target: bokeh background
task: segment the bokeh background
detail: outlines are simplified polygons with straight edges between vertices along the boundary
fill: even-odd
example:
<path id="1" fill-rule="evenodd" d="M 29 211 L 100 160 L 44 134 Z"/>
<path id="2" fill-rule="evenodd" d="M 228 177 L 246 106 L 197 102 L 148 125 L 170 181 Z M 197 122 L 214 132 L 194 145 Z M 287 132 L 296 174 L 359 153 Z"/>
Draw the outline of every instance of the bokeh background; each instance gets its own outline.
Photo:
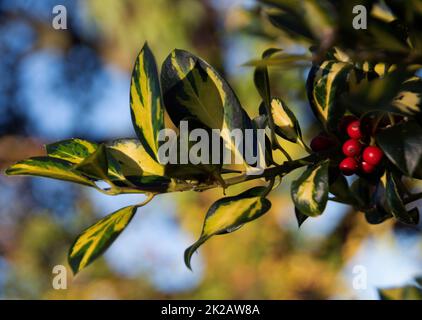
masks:
<path id="1" fill-rule="evenodd" d="M 376 288 L 392 287 L 406 284 L 422 272 L 421 227 L 409 228 L 390 221 L 375 226 L 366 224 L 363 214 L 339 204 L 330 203 L 322 217 L 307 220 L 299 230 L 289 196 L 289 177 L 270 196 L 273 206 L 268 214 L 232 234 L 216 237 L 207 242 L 193 258 L 193 273 L 183 265 L 183 252 L 199 235 L 205 212 L 212 202 L 223 196 L 221 190 L 212 190 L 198 194 L 189 193 L 162 195 L 140 210 L 129 226 L 102 258 L 75 277 L 68 271 L 68 290 L 53 290 L 53 266 L 60 264 L 67 266 L 66 257 L 68 248 L 79 233 L 101 217 L 125 205 L 139 202 L 139 195 L 108 197 L 92 190 L 63 182 L 40 178 L 7 177 L 0 174 L 0 299 L 34 298 L 39 299 L 378 299 Z M 135 136 L 129 113 L 129 83 L 132 64 L 146 39 L 160 63 L 175 48 L 183 48 L 203 57 L 225 75 L 251 116 L 255 116 L 260 100 L 253 86 L 253 69 L 241 64 L 258 57 L 265 48 L 276 46 L 295 53 L 304 51 L 266 23 L 254 0 L 107 0 L 69 1 L 2 0 L 0 4 L 0 170 L 18 160 L 43 153 L 43 145 L 61 139 L 76 137 L 99 141 Z M 308 65 L 271 69 L 272 88 L 296 112 L 308 142 L 319 130 L 308 108 L 304 90 Z M 56 30 L 52 27 L 53 7 L 59 3 L 67 8 L 67 30 Z M 356 266 L 363 266 L 367 273 L 367 288 L 353 289 Z M 288 151 L 299 158 L 302 151 L 287 143 Z"/>

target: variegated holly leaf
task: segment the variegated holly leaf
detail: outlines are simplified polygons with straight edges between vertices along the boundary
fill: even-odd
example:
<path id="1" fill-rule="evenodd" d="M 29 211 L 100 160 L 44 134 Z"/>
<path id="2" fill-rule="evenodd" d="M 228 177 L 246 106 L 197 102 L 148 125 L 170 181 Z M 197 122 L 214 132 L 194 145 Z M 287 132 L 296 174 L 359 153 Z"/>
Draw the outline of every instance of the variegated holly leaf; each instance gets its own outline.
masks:
<path id="1" fill-rule="evenodd" d="M 411 116 L 422 115 L 422 79 L 418 77 L 412 77 L 403 82 L 399 92 L 394 98 L 391 104 L 391 111 L 399 113 L 407 116 Z"/>
<path id="2" fill-rule="evenodd" d="M 97 150 L 98 144 L 86 140 L 78 139 L 70 139 L 61 141 L 46 145 L 46 149 L 48 156 L 61 159 L 77 164 L 81 162 L 86 158 Z"/>
<path id="3" fill-rule="evenodd" d="M 73 163 L 76 167 L 81 166 L 85 167 L 85 165 L 79 165 L 83 162 L 92 162 L 92 158 L 105 157 L 104 152 L 106 153 L 106 159 L 102 160 L 104 167 L 105 160 L 107 163 L 108 171 L 107 175 L 109 179 L 115 181 L 124 180 L 124 176 L 121 171 L 119 164 L 105 147 L 99 153 L 99 145 L 90 141 L 79 139 L 69 139 L 67 140 L 59 141 L 46 146 L 48 156 L 65 160 Z M 95 173 L 91 172 L 90 176 L 96 180 L 100 180 L 104 178 L 103 174 Z M 91 160 L 87 159 L 91 157 Z M 96 152 L 97 154 L 93 156 Z"/>
<path id="4" fill-rule="evenodd" d="M 388 207 L 395 218 L 400 221 L 404 223 L 414 225 L 418 224 L 419 220 L 419 212 L 417 207 L 410 210 L 407 210 L 401 196 L 397 185 L 397 181 L 398 177 L 391 173 L 387 173 L 386 192 L 386 200 Z"/>
<path id="5" fill-rule="evenodd" d="M 173 123 L 179 126 L 180 122 L 187 118 L 192 118 L 198 121 L 210 129 L 220 129 L 222 138 L 231 152 L 242 159 L 242 155 L 239 148 L 236 146 L 235 139 L 230 134 L 232 130 L 237 129 L 237 130 L 252 129 L 252 123 L 249 117 L 245 111 L 241 106 L 237 97 L 225 79 L 218 74 L 208 63 L 186 51 L 180 50 L 174 50 L 166 59 L 163 64 L 161 76 L 161 80 L 163 88 L 163 93 L 166 109 Z"/>
<path id="6" fill-rule="evenodd" d="M 121 182 L 117 181 L 113 181 L 114 184 L 118 186 L 126 186 L 128 182 L 132 184 L 140 191 L 156 193 L 163 193 L 175 191 L 178 189 L 177 183 L 165 176 L 165 166 L 153 159 L 146 151 L 141 143 L 135 139 L 118 139 L 107 144 L 107 153 L 118 163 L 121 172 L 126 180 Z"/>
<path id="7" fill-rule="evenodd" d="M 271 101 L 270 108 L 275 127 L 275 132 L 281 137 L 285 139 L 294 143 L 302 143 L 302 136 L 300 127 L 298 122 L 295 116 L 285 103 L 285 102 L 278 98 L 273 98 Z M 260 114 L 265 112 L 264 108 L 260 107 Z"/>
<path id="8" fill-rule="evenodd" d="M 162 98 L 158 72 L 155 60 L 153 54 L 146 43 L 137 58 L 133 69 L 130 90 L 130 101 L 132 121 L 137 135 L 146 151 L 152 159 L 157 159 L 157 155 L 159 146 L 158 135 L 160 130 L 164 129 L 164 113 L 162 105 Z"/>
<path id="9" fill-rule="evenodd" d="M 291 195 L 297 209 L 303 214 L 310 216 L 319 216 L 325 209 L 328 198 L 329 188 L 328 170 L 329 166 L 329 161 L 327 160 L 307 168 L 298 179 L 292 182 L 291 187 Z"/>
<path id="10" fill-rule="evenodd" d="M 332 60 L 325 61 L 320 65 L 314 65 L 310 70 L 306 84 L 308 97 L 313 112 L 327 130 L 334 130 L 337 128 L 338 122 L 345 112 L 345 108 L 340 99 L 340 95 L 344 92 L 347 87 L 348 76 L 353 67 L 351 64 Z"/>
<path id="11" fill-rule="evenodd" d="M 390 71 L 391 66 L 385 75 L 384 64 L 377 64 L 374 69 L 377 75 L 384 75 L 373 79 L 365 79 L 362 81 L 349 81 L 350 87 L 350 91 L 343 97 L 343 101 L 347 104 L 349 109 L 354 113 L 361 114 L 373 111 L 390 112 L 410 117 L 420 117 L 422 113 L 421 101 L 422 91 L 422 82 L 421 78 L 412 75 L 412 71 L 401 69 Z"/>
<path id="12" fill-rule="evenodd" d="M 73 169 L 86 175 L 94 179 L 104 180 L 108 180 L 108 161 L 107 157 L 106 148 L 102 143 L 95 151 L 79 163 L 74 166 Z"/>
<path id="13" fill-rule="evenodd" d="M 72 170 L 73 166 L 73 163 L 61 159 L 50 157 L 34 157 L 19 162 L 9 167 L 5 173 L 8 175 L 26 175 L 39 176 L 73 182 L 80 184 L 94 187 L 95 186 L 94 182 L 79 173 Z"/>
<path id="14" fill-rule="evenodd" d="M 214 159 L 216 154 L 213 154 L 213 139 L 205 139 L 199 138 L 198 140 L 192 141 L 186 133 L 182 135 L 179 135 L 174 139 L 168 141 L 169 153 L 174 152 L 174 157 L 165 166 L 165 175 L 171 178 L 186 180 L 207 181 L 211 182 L 215 180 L 224 186 L 224 181 L 221 176 L 223 161 L 223 156 L 221 152 L 218 159 Z M 201 125 L 195 126 L 195 120 L 190 120 L 188 128 L 190 133 L 199 128 L 206 131 L 209 137 L 212 137 L 212 132 L 210 129 L 201 127 Z M 220 139 L 221 144 L 221 138 L 217 136 L 216 138 Z"/>
<path id="15" fill-rule="evenodd" d="M 271 91 L 268 70 L 266 66 L 259 66 L 255 68 L 254 77 L 254 84 L 262 99 L 262 103 L 259 110 L 261 115 L 266 115 L 267 123 L 270 130 L 271 145 L 271 149 L 281 148 L 278 143 L 275 135 L 276 127 L 271 105 Z M 265 51 L 262 55 L 263 60 L 267 60 L 274 54 L 280 51 L 272 48 Z"/>
<path id="16" fill-rule="evenodd" d="M 118 139 L 107 144 L 107 150 L 120 165 L 122 173 L 126 176 L 164 176 L 164 166 L 161 164 L 147 152 L 142 143 L 135 139 Z"/>
<path id="17" fill-rule="evenodd" d="M 185 254 L 185 263 L 190 270 L 191 268 L 190 262 L 193 253 L 206 241 L 213 236 L 216 235 L 232 232 L 238 229 L 246 223 L 258 218 L 267 212 L 271 206 L 271 201 L 261 196 L 265 188 L 261 187 L 257 187 L 246 191 L 236 196 L 222 198 L 214 203 L 207 212 L 200 237 L 193 245 L 186 249 Z"/>
<path id="18" fill-rule="evenodd" d="M 130 222 L 136 212 L 138 206 L 128 206 L 117 211 L 107 216 L 88 228 L 79 235 L 70 249 L 68 256 L 68 261 L 75 275 L 77 273 L 91 263 L 105 252 Z"/>

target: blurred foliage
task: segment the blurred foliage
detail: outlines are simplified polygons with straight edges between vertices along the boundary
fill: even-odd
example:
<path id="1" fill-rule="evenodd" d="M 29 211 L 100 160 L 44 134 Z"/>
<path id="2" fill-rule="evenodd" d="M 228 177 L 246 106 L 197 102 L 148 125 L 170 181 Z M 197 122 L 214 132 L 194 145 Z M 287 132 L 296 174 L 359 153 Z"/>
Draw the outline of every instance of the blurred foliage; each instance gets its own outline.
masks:
<path id="1" fill-rule="evenodd" d="M 333 230 L 323 237 L 310 238 L 290 227 L 295 212 L 283 189 L 271 195 L 272 209 L 259 223 L 251 224 L 233 234 L 216 237 L 200 250 L 206 264 L 203 278 L 197 287 L 183 292 L 166 293 L 158 289 L 148 276 L 125 277 L 118 273 L 103 258 L 92 268 L 72 279 L 69 271 L 69 289 L 63 291 L 51 289 L 52 265 L 66 264 L 66 249 L 79 231 L 97 219 L 94 207 L 84 190 L 68 185 L 61 192 L 59 187 L 53 204 L 36 193 L 39 180 L 20 179 L 16 181 L 0 176 L 0 188 L 9 205 L 0 208 L 0 259 L 6 260 L 6 267 L 0 270 L 3 286 L 0 290 L 1 297 L 14 298 L 83 299 L 116 298 L 140 299 L 145 298 L 253 299 L 326 299 L 336 297 L 356 297 L 342 276 L 343 268 L 354 256 L 366 239 L 390 233 L 390 226 L 394 231 L 414 234 L 414 230 L 403 228 L 390 221 L 384 225 L 368 226 L 362 213 L 347 212 Z M 298 44 L 309 45 L 307 37 L 297 42 L 287 34 L 281 34 L 262 15 L 261 7 L 255 6 L 248 11 L 238 7 L 226 8 L 221 13 L 208 1 L 180 0 L 106 1 L 92 1 L 68 5 L 71 21 L 69 30 L 57 32 L 50 27 L 49 14 L 45 17 L 31 9 L 31 4 L 18 9 L 9 0 L 0 3 L 0 26 L 1 38 L 16 22 L 25 24 L 35 36 L 36 41 L 20 51 L 1 41 L 0 48 L 7 58 L 1 63 L 2 73 L 10 74 L 10 78 L 1 81 L 2 95 L 7 102 L 0 107 L 3 115 L 0 134 L 0 161 L 2 168 L 19 159 L 42 152 L 39 147 L 40 142 L 49 142 L 50 137 L 37 134 L 35 121 L 25 111 L 26 101 L 19 95 L 21 84 L 19 66 L 25 57 L 36 54 L 47 48 L 53 48 L 63 59 L 63 71 L 58 81 L 59 92 L 66 93 L 73 102 L 72 107 L 80 113 L 87 112 L 98 93 L 91 85 L 104 67 L 112 66 L 128 72 L 142 43 L 147 40 L 161 62 L 174 47 L 188 49 L 203 57 L 228 77 L 246 110 L 257 110 L 260 100 L 253 88 L 253 69 L 241 68 L 241 64 L 258 57 L 265 47 L 280 46 L 308 55 Z M 306 64 L 300 64 L 295 68 L 270 69 L 270 74 L 274 95 L 283 97 L 291 109 L 296 111 L 306 141 L 320 129 L 308 111 L 304 83 Z M 168 199 L 177 209 L 177 223 L 195 238 L 201 226 L 204 208 L 208 208 L 216 197 L 222 197 L 221 191 L 211 190 L 198 195 L 183 193 L 176 200 Z M 93 123 L 81 121 L 74 123 L 69 135 L 91 138 Z M 229 45 L 234 39 L 241 48 L 234 52 L 248 52 L 244 59 L 230 57 L 228 52 L 235 49 Z M 293 155 L 298 156 L 304 151 L 292 144 L 287 144 L 287 150 Z M 331 30 L 327 26 L 322 33 L 305 35 L 324 40 Z M 238 74 L 228 68 L 226 60 L 235 60 Z M 242 191 L 236 188 L 228 191 L 229 195 Z M 76 12 L 84 12 L 84 18 L 77 17 Z M 43 10 L 49 12 L 52 5 L 48 4 Z M 65 210 L 58 203 L 69 204 Z M 100 141 L 110 136 L 99 136 Z"/>

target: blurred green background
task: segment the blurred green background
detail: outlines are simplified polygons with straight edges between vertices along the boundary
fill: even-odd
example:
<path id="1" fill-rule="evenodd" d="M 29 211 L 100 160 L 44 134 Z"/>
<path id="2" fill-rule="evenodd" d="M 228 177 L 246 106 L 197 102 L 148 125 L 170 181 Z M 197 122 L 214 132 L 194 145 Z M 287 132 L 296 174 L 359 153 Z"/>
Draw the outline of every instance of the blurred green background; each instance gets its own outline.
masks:
<path id="1" fill-rule="evenodd" d="M 298 229 L 288 191 L 290 176 L 270 197 L 273 204 L 271 211 L 258 220 L 231 234 L 212 238 L 193 257 L 193 273 L 183 265 L 183 252 L 199 235 L 205 213 L 210 204 L 222 196 L 222 190 L 212 190 L 198 194 L 189 193 L 164 195 L 140 210 L 129 226 L 102 258 L 73 278 L 69 267 L 67 290 L 52 289 L 53 267 L 60 264 L 67 266 L 66 254 L 74 238 L 85 228 L 103 216 L 127 204 L 136 203 L 138 196 L 108 197 L 93 191 L 67 183 L 40 178 L 10 178 L 1 174 L 0 179 L 0 298 L 71 299 L 332 299 L 378 299 L 376 288 L 404 285 L 422 272 L 422 256 L 421 227 L 410 228 L 388 221 L 380 225 L 367 225 L 363 215 L 339 204 L 330 203 L 323 216 L 308 220 Z M 159 63 L 175 48 L 186 49 L 204 58 L 226 76 L 251 116 L 256 116 L 260 100 L 253 86 L 253 68 L 241 66 L 247 61 L 259 57 L 266 47 L 279 47 L 296 53 L 304 50 L 271 27 L 264 19 L 256 3 L 251 0 L 125 0 L 56 1 L 2 0 L 0 8 L 0 170 L 17 160 L 44 153 L 42 145 L 61 139 L 76 137 L 99 141 L 135 136 L 131 123 L 129 108 L 129 84 L 132 65 L 143 44 L 147 40 Z M 300 67 L 271 69 L 271 78 L 275 93 L 284 99 L 297 115 L 308 142 L 319 130 L 304 97 L 307 65 Z M 67 8 L 67 30 L 56 30 L 52 27 L 53 7 L 59 3 Z M 365 267 L 367 288 L 354 288 L 353 284 L 359 265 Z M 284 143 L 291 154 L 299 157 L 302 151 L 289 143 Z"/>

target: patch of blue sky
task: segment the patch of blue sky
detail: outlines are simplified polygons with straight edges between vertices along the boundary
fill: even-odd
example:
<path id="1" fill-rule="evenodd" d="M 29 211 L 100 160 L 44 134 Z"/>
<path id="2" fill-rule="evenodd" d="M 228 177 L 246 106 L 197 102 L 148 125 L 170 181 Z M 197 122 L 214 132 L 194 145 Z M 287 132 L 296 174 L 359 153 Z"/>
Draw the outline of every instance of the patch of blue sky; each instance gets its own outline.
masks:
<path id="1" fill-rule="evenodd" d="M 286 220 L 283 215 L 283 217 L 280 221 L 280 227 L 284 228 L 288 228 L 293 230 L 297 230 L 302 234 L 305 238 L 310 240 L 318 238 L 323 238 L 332 232 L 347 212 L 348 206 L 342 204 L 329 201 L 325 210 L 323 214 L 317 217 L 311 217 L 306 220 L 302 225 L 299 230 L 298 229 L 297 221 L 294 212 L 294 204 L 291 202 L 285 204 L 281 210 L 288 213 L 288 217 Z"/>
<path id="2" fill-rule="evenodd" d="M 15 54 L 23 52 L 31 48 L 35 39 L 34 36 L 34 30 L 26 23 L 22 21 L 13 21 L 15 22 L 10 22 L 0 28 L 1 47 Z M 13 56 L 5 55 L 2 58 L 2 62 L 9 57 L 13 59 Z"/>
<path id="3" fill-rule="evenodd" d="M 5 259 L 1 257 L 0 258 L 0 299 L 5 299 L 5 287 L 7 280 L 7 276 L 9 273 L 9 268 L 8 261 Z"/>
<path id="4" fill-rule="evenodd" d="M 77 115 L 71 103 L 55 91 L 53 85 L 54 79 L 60 76 L 61 57 L 53 51 L 49 50 L 43 50 L 28 56 L 21 64 L 20 77 L 20 88 L 22 103 L 35 126 L 36 134 L 54 140 L 68 137 L 77 119 Z"/>
<path id="5" fill-rule="evenodd" d="M 385 288 L 402 286 L 411 283 L 415 276 L 421 275 L 422 271 L 421 242 L 421 237 L 417 236 L 396 235 L 386 234 L 383 236 L 379 236 L 375 238 L 369 238 L 363 242 L 357 253 L 348 263 L 345 267 L 342 274 L 343 279 L 351 292 L 352 298 L 365 299 L 378 299 L 377 288 Z M 358 274 L 355 266 L 361 266 L 365 268 L 366 272 L 367 284 L 366 288 L 353 289 L 353 281 Z"/>
<path id="6" fill-rule="evenodd" d="M 134 137 L 135 133 L 131 120 L 129 100 L 130 75 L 112 66 L 108 65 L 100 71 L 98 78 L 97 91 L 99 92 L 98 99 L 93 107 L 87 115 L 87 122 L 97 135 L 108 138 L 125 137 Z"/>
<path id="7" fill-rule="evenodd" d="M 35 124 L 35 134 L 53 140 L 68 138 L 77 125 L 83 125 L 89 128 L 90 135 L 104 138 L 134 136 L 133 128 L 131 123 L 129 103 L 129 75 L 111 66 L 107 66 L 99 71 L 94 79 L 93 91 L 98 96 L 91 108 L 84 113 L 74 106 L 78 99 L 75 91 L 75 101 L 70 101 L 70 99 L 55 90 L 55 85 L 61 76 L 61 67 L 63 62 L 61 56 L 50 50 L 44 50 L 26 57 L 21 66 L 20 78 L 23 103 L 27 108 L 27 112 Z M 83 122 L 77 119 L 83 117 Z"/>

